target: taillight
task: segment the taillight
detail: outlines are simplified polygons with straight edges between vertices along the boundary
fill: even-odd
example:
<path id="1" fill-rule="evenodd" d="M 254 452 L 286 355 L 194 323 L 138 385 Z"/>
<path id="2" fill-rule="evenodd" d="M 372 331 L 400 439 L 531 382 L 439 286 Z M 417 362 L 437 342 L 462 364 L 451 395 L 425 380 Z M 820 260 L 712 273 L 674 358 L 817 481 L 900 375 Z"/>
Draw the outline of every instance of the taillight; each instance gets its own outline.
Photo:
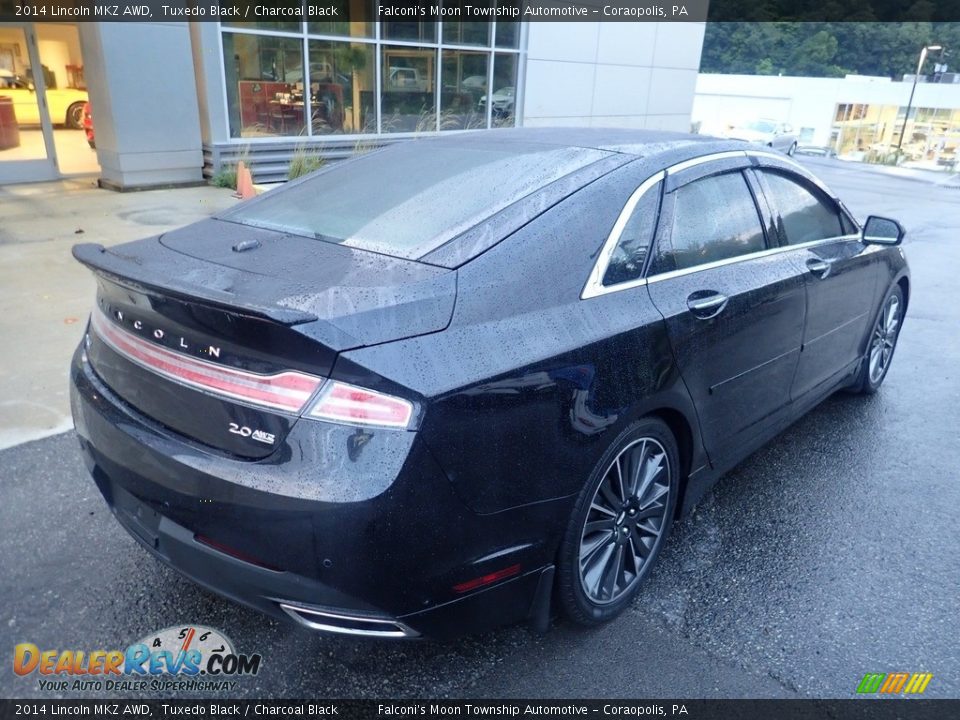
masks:
<path id="1" fill-rule="evenodd" d="M 415 410 L 413 404 L 406 400 L 341 382 L 330 380 L 324 386 L 307 415 L 314 418 L 338 423 L 400 428 L 407 428 Z"/>
<path id="2" fill-rule="evenodd" d="M 322 378 L 294 371 L 287 371 L 270 375 L 257 374 L 219 365 L 174 352 L 149 342 L 113 324 L 98 308 L 91 315 L 91 324 L 97 335 L 117 353 L 157 374 L 189 386 L 215 394 L 247 402 L 259 406 L 298 414 L 322 382 Z"/>

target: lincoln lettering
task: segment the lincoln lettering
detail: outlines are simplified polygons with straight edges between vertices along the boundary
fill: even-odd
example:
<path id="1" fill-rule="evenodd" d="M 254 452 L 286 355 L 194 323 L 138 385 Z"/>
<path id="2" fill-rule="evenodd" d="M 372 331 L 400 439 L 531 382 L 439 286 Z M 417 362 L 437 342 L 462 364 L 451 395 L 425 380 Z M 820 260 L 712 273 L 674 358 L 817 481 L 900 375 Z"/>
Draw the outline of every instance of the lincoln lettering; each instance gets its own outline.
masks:
<path id="1" fill-rule="evenodd" d="M 213 345 L 208 345 L 205 350 L 202 346 L 193 344 L 184 336 L 172 336 L 168 339 L 176 338 L 175 347 L 184 350 L 188 350 L 195 349 L 202 353 L 204 352 L 210 357 L 215 358 L 219 358 L 221 353 L 221 347 Z M 132 328 L 139 334 L 159 340 L 164 340 L 167 336 L 166 332 L 161 328 L 149 328 L 140 320 L 134 320 L 131 324 Z M 124 321 L 124 316 L 122 311 L 115 311 L 113 316 L 122 324 Z"/>

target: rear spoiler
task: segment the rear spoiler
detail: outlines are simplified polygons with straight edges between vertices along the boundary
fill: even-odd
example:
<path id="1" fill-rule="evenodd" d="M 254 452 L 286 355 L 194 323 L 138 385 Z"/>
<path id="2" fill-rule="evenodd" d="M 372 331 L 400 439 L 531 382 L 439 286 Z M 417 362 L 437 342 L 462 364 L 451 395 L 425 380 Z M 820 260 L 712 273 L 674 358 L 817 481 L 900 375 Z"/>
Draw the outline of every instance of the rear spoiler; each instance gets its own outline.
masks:
<path id="1" fill-rule="evenodd" d="M 209 264 L 199 268 L 196 262 L 179 253 L 170 251 L 158 242 L 155 246 L 156 254 L 152 257 L 150 251 L 129 255 L 107 250 L 102 244 L 88 243 L 73 245 L 72 256 L 95 273 L 120 284 L 159 293 L 182 300 L 197 302 L 223 309 L 265 319 L 287 326 L 291 326 L 317 321 L 317 316 L 305 310 L 277 303 L 264 295 L 255 275 L 223 266 L 214 266 L 218 272 L 212 273 Z"/>

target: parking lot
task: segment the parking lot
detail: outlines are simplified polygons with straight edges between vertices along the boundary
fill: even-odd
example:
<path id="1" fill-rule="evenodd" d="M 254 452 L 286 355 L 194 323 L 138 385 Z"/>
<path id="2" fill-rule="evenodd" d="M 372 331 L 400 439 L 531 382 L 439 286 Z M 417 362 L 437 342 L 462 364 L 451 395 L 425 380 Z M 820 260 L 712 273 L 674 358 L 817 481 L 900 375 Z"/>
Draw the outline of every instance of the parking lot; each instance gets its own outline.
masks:
<path id="1" fill-rule="evenodd" d="M 7 654 L 20 641 L 58 649 L 119 649 L 152 631 L 187 622 L 218 628 L 242 651 L 264 656 L 260 675 L 238 681 L 232 696 L 273 697 L 851 697 L 864 672 L 933 672 L 926 697 L 960 697 L 960 650 L 956 641 L 960 602 L 960 497 L 958 423 L 960 394 L 960 307 L 956 295 L 960 250 L 960 190 L 834 160 L 803 159 L 862 219 L 870 212 L 899 218 L 909 231 L 905 245 L 913 274 L 910 306 L 892 369 L 881 392 L 872 398 L 837 394 L 727 475 L 690 516 L 676 526 L 660 560 L 629 613 L 597 631 L 585 631 L 560 621 L 542 638 L 518 626 L 453 643 L 388 643 L 324 637 L 269 619 L 207 593 L 151 558 L 114 522 L 82 464 L 72 431 L 0 451 L 0 649 Z M 52 697 L 38 689 L 36 677 L 19 678 L 10 670 L 9 655 L 0 677 L 0 697 Z"/>

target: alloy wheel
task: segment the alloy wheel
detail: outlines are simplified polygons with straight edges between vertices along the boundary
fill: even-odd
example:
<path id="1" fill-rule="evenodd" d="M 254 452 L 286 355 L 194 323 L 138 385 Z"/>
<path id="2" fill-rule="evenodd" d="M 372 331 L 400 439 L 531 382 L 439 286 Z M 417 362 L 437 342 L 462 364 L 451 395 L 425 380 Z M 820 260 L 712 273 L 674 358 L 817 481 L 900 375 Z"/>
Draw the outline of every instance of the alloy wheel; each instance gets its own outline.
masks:
<path id="1" fill-rule="evenodd" d="M 636 440 L 622 450 L 610 464 L 596 490 L 585 519 L 580 541 L 579 560 L 580 581 L 583 591 L 593 603 L 604 605 L 615 602 L 631 589 L 640 577 L 665 528 L 670 488 L 670 462 L 666 451 L 658 440 L 646 437 Z"/>
<path id="2" fill-rule="evenodd" d="M 878 319 L 872 338 L 869 359 L 869 376 L 871 383 L 877 384 L 888 369 L 895 345 L 900 322 L 900 299 L 894 294 L 889 297 Z"/>

